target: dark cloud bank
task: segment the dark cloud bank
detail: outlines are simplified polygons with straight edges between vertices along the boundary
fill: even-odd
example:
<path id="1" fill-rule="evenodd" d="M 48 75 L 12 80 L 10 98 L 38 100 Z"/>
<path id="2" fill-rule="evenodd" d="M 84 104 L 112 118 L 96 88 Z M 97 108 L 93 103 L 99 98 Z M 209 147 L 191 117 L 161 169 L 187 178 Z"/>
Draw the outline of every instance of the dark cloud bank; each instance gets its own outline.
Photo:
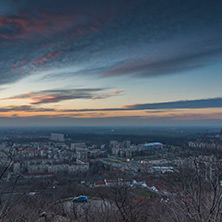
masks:
<path id="1" fill-rule="evenodd" d="M 128 105 L 121 108 L 113 108 L 91 109 L 56 109 L 40 108 L 36 106 L 14 106 L 2 108 L 1 107 L 0 112 L 20 111 L 37 112 L 59 111 L 62 112 L 88 112 L 95 111 L 93 112 L 102 111 L 115 111 L 146 110 L 158 110 L 155 112 L 160 112 L 162 111 L 157 111 L 163 109 L 167 110 L 182 109 L 196 109 L 217 108 L 222 108 L 222 98 L 211 98 L 207 99 L 191 100 L 177 101 L 158 103 L 136 104 L 132 105 Z M 51 101 L 45 101 L 45 103 L 51 103 Z M 41 104 L 41 102 L 39 103 L 32 103 L 35 104 Z"/>
<path id="2" fill-rule="evenodd" d="M 0 84 L 11 83 L 37 72 L 79 64 L 86 61 L 92 62 L 85 71 L 80 69 L 80 73 L 93 74 L 109 77 L 121 75 L 133 75 L 137 77 L 146 77 L 177 73 L 202 67 L 221 57 L 222 51 L 222 44 L 221 40 L 222 34 L 222 2 L 201 0 L 189 1 L 175 1 L 171 0 L 149 1 L 142 0 L 136 1 L 101 1 L 89 1 L 25 0 L 18 1 L 10 0 L 0 2 Z M 150 51 L 148 45 L 152 45 L 156 48 L 160 47 L 158 43 L 173 38 L 176 44 L 172 44 L 170 50 L 159 49 L 160 56 L 155 58 L 145 51 Z M 141 50 L 145 53 L 141 60 L 140 52 L 129 54 L 123 50 L 138 45 L 145 45 Z M 191 40 L 195 34 L 194 43 L 187 47 L 182 38 L 185 34 Z M 107 58 L 108 64 L 97 64 L 103 57 Z M 114 57 L 119 57 L 119 62 L 115 61 Z M 124 49 L 118 52 L 120 46 Z M 65 79 L 65 72 L 61 74 Z"/>

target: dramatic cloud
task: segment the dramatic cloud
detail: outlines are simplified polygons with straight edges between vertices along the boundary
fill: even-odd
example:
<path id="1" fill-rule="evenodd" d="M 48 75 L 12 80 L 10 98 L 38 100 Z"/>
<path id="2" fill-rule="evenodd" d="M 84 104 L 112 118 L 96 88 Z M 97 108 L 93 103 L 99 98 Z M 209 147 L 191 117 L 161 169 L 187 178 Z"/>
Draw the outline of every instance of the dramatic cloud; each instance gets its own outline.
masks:
<path id="1" fill-rule="evenodd" d="M 120 90 L 111 90 L 111 92 L 105 92 L 105 89 L 99 88 L 90 89 L 86 88 L 80 88 L 76 89 L 58 90 L 46 90 L 35 92 L 30 92 L 11 97 L 5 99 L 29 99 L 32 101 L 31 104 L 55 103 L 66 100 L 83 99 L 102 99 L 109 98 L 109 97 L 121 95 L 124 92 Z"/>
<path id="2" fill-rule="evenodd" d="M 34 107 L 27 105 L 23 105 L 25 106 L 13 106 L 1 107 L 0 109 L 0 113 L 13 112 L 25 112 L 23 111 L 28 112 L 47 112 L 56 111 L 55 109 L 47 108 L 40 108 Z"/>
<path id="3" fill-rule="evenodd" d="M 207 64 L 211 61 L 219 56 L 222 57 L 222 45 L 218 46 L 218 44 L 215 49 L 203 48 L 198 52 L 198 50 L 193 51 L 188 53 L 184 52 L 176 56 L 171 55 L 165 58 L 160 58 L 156 61 L 151 59 L 145 61 L 141 60 L 135 61 L 126 61 L 122 64 L 114 68 L 103 74 L 105 76 L 109 76 L 130 75 L 134 74 L 134 75 L 146 77 L 153 76 L 163 75 L 177 73 L 194 69 L 205 66 Z"/>
<path id="4" fill-rule="evenodd" d="M 171 0 L 131 0 L 127 1 L 111 0 L 74 0 L 0 0 L 0 88 L 1 92 L 0 109 L 2 116 L 8 116 L 12 115 L 27 116 L 36 115 L 48 117 L 55 116 L 66 122 L 72 117 L 92 117 L 95 123 L 97 117 L 117 116 L 132 115 L 135 119 L 130 122 L 142 122 L 136 115 L 165 116 L 171 113 L 184 113 L 187 109 L 198 109 L 217 108 L 222 108 L 220 85 L 221 80 L 222 38 L 222 0 L 211 0 L 179 1 Z M 122 118 L 110 119 L 104 119 L 100 121 L 108 122 L 113 121 L 117 123 Z M 78 100 L 75 104 L 66 102 L 65 101 Z M 100 100 L 93 103 L 87 104 L 89 100 Z M 117 99 L 106 99 L 116 96 L 122 96 Z M 187 98 L 188 100 L 180 102 L 180 98 Z M 191 98 L 210 98 L 193 100 Z M 151 98 L 156 103 L 149 103 Z M 78 104 L 78 109 L 71 109 Z M 38 120 L 33 117 L 33 123 Z M 155 121 L 164 121 L 164 118 Z M 138 104 L 145 101 L 148 103 Z M 123 122 L 129 120 L 125 118 Z M 196 110 L 192 113 L 201 111 Z"/>
<path id="5" fill-rule="evenodd" d="M 72 75 L 95 75 L 100 76 L 133 75 L 137 77 L 162 75 L 187 71 L 205 66 L 214 61 L 215 58 L 221 58 L 222 42 L 216 41 L 222 37 L 222 18 L 221 13 L 222 5 L 221 1 L 161 1 L 147 0 L 133 1 L 112 1 L 100 0 L 95 2 L 87 0 L 83 2 L 79 0 L 75 1 L 40 0 L 36 1 L 30 0 L 10 1 L 1 1 L 0 6 L 0 84 L 12 83 L 35 73 L 70 67 Z M 210 46 L 205 44 L 210 38 L 215 44 Z M 72 71 L 72 67 L 81 67 L 79 72 Z M 66 78 L 66 74 L 62 71 L 58 75 Z M 172 44 L 166 43 L 173 39 Z M 186 34 L 189 38 L 183 38 Z M 190 40 L 194 42 L 189 45 Z M 169 45 L 164 46 L 164 42 Z"/>
<path id="6" fill-rule="evenodd" d="M 192 109 L 211 108 L 222 108 L 222 98 L 212 98 L 208 99 L 191 100 L 177 101 L 160 103 L 156 103 L 138 104 L 126 106 L 122 107 L 125 109 L 136 110 L 147 110 L 152 109 L 150 110 L 159 109 Z"/>
<path id="7" fill-rule="evenodd" d="M 196 109 L 215 108 L 222 108 L 222 99 L 221 97 L 219 98 L 212 98 L 206 99 L 192 100 L 176 101 L 159 103 L 155 103 L 137 104 L 124 106 L 121 108 L 114 108 L 108 109 L 110 108 L 98 109 L 75 109 L 65 110 L 63 111 L 72 112 L 80 112 L 99 111 L 117 111 L 136 110 L 161 110 L 159 111 L 154 111 L 154 113 L 157 112 L 163 112 L 162 109 L 168 110 L 177 109 Z"/>
<path id="8" fill-rule="evenodd" d="M 0 112 L 24 111 L 29 112 L 51 112 L 49 111 L 55 112 L 70 113 L 77 112 L 81 113 L 82 112 L 99 112 L 103 111 L 107 112 L 118 111 L 118 112 L 123 111 L 128 111 L 149 110 L 145 112 L 152 114 L 165 113 L 170 110 L 173 111 L 180 109 L 201 109 L 218 108 L 222 108 L 222 98 L 212 98 L 208 99 L 189 100 L 158 103 L 136 104 L 124 106 L 119 108 L 80 109 L 65 109 L 43 108 L 39 108 L 35 106 L 26 105 L 22 106 L 12 106 L 4 107 L 0 108 Z M 65 100 L 76 99 L 103 99 L 112 96 L 118 95 L 122 93 L 122 91 L 114 91 L 110 93 L 97 95 L 93 92 L 102 91 L 102 89 L 93 89 L 95 90 L 87 89 L 80 89 L 76 90 L 49 90 L 38 92 L 32 92 L 9 98 L 12 99 L 30 99 L 35 102 L 30 103 L 34 105 L 40 104 L 57 102 Z"/>

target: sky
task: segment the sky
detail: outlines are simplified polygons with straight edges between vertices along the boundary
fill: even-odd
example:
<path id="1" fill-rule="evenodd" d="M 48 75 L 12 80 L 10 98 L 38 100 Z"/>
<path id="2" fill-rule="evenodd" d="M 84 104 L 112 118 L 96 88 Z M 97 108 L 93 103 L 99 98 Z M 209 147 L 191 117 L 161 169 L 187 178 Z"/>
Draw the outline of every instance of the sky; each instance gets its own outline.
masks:
<path id="1" fill-rule="evenodd" d="M 222 1 L 218 0 L 132 0 L 83 0 L 0 0 L 0 126 L 119 126 L 123 125 L 160 126 L 222 126 Z"/>

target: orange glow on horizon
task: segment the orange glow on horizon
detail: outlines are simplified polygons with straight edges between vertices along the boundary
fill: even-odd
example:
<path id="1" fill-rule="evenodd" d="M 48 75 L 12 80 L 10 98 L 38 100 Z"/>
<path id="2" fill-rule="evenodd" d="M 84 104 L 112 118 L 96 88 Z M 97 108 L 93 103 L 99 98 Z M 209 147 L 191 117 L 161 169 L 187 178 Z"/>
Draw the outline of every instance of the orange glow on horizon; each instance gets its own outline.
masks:
<path id="1" fill-rule="evenodd" d="M 20 110 L 22 111 L 17 111 L 1 112 L 0 115 L 2 117 L 6 117 L 10 118 L 17 117 L 37 117 L 58 118 L 62 117 L 73 118 L 100 118 L 123 117 L 129 117 L 152 118 L 172 118 L 180 120 L 204 119 L 210 118 L 211 119 L 222 119 L 222 112 L 218 111 L 218 109 L 214 109 L 213 111 L 208 109 L 203 109 L 199 110 L 187 110 L 159 111 L 158 113 L 155 109 L 153 114 L 151 110 L 149 114 L 148 112 L 143 110 L 134 110 L 112 111 L 91 111 L 81 112 L 75 111 L 65 112 L 60 110 L 39 112 L 33 111 L 26 111 Z"/>

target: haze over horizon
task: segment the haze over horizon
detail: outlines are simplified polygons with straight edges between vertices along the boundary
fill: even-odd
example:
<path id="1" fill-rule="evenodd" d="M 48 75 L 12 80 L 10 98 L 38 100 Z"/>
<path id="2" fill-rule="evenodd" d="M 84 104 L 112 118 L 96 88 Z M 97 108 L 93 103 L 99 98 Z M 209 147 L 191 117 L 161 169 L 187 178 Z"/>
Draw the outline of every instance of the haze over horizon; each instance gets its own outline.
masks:
<path id="1" fill-rule="evenodd" d="M 105 126 L 136 125 L 169 126 L 173 125 L 194 126 L 222 126 L 222 92 L 221 88 L 222 78 L 221 72 L 222 68 L 222 1 L 216 0 L 209 1 L 205 0 L 183 1 L 167 0 L 112 1 L 100 0 L 94 1 L 25 0 L 0 0 L 0 126 Z"/>

